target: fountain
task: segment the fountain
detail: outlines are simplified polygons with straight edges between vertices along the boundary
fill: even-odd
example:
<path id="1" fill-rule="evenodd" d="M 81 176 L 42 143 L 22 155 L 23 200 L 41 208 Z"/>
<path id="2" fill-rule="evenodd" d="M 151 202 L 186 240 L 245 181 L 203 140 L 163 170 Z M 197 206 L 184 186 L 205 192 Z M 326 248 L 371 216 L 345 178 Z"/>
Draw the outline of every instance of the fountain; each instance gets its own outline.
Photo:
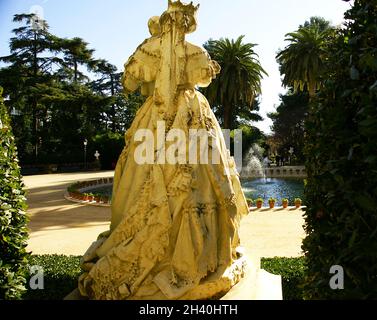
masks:
<path id="1" fill-rule="evenodd" d="M 265 169 L 268 164 L 268 159 L 263 159 L 263 155 L 264 149 L 255 143 L 250 147 L 250 148 L 246 155 L 244 161 L 244 165 L 241 173 L 241 177 L 245 179 L 256 178 L 262 178 L 266 182 L 266 174 Z"/>

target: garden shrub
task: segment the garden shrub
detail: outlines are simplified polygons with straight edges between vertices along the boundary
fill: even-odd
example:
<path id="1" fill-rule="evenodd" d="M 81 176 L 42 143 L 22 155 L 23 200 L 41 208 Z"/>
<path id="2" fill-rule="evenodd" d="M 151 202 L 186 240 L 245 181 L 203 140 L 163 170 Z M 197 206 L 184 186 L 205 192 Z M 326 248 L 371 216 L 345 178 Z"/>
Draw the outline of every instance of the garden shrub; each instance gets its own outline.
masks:
<path id="1" fill-rule="evenodd" d="M 1 96 L 2 92 L 2 88 L 0 86 L 0 299 L 19 299 L 25 288 L 25 282 L 26 266 L 28 254 L 25 249 L 28 234 L 26 226 L 28 221 L 26 210 L 26 202 L 25 193 L 17 157 L 17 151 L 10 125 L 10 121 Z"/>
<path id="2" fill-rule="evenodd" d="M 377 0 L 355 0 L 352 8 L 346 12 L 346 27 L 339 31 L 338 39 L 332 46 L 327 75 L 323 87 L 312 104 L 306 127 L 307 132 L 305 153 L 307 158 L 306 167 L 308 176 L 305 194 L 307 209 L 305 215 L 305 228 L 307 236 L 303 243 L 303 249 L 307 258 L 308 270 L 305 287 L 305 299 L 377 299 L 377 132 Z M 344 274 L 344 290 L 334 290 L 330 288 L 330 279 L 335 275 L 330 273 L 330 268 L 335 265 L 343 266 Z"/>
<path id="3" fill-rule="evenodd" d="M 32 255 L 29 262 L 29 266 L 38 266 L 43 268 L 44 282 L 44 290 L 36 289 L 34 290 L 29 287 L 27 292 L 22 298 L 26 300 L 61 300 L 71 292 L 78 287 L 78 279 L 82 272 L 80 265 L 80 256 L 71 256 L 59 255 L 53 254 L 55 255 Z M 30 274 L 27 279 L 30 280 Z"/>
<path id="4" fill-rule="evenodd" d="M 281 257 L 277 257 L 273 258 L 261 258 L 261 268 L 272 274 L 281 275 L 282 279 L 283 300 L 303 300 L 303 294 L 302 283 L 305 277 L 305 272 L 306 268 L 305 263 L 305 258 L 303 257 L 292 258 Z"/>

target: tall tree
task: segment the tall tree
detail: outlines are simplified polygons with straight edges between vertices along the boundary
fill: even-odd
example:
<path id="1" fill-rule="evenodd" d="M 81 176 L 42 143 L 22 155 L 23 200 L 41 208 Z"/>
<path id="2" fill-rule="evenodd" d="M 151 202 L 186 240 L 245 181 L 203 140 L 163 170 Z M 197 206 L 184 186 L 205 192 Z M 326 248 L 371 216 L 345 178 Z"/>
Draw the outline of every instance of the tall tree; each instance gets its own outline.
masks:
<path id="1" fill-rule="evenodd" d="M 46 111 L 43 105 L 39 103 L 39 97 L 43 95 L 43 91 L 51 80 L 49 71 L 56 60 L 54 55 L 52 54 L 55 50 L 52 44 L 52 37 L 48 30 L 48 26 L 46 21 L 39 19 L 35 14 L 17 14 L 12 21 L 24 23 L 24 25 L 13 30 L 15 37 L 10 39 L 10 56 L 0 57 L 0 61 L 11 64 L 11 67 L 2 69 L 0 73 L 0 80 L 5 90 L 5 94 L 10 100 L 10 104 L 25 116 L 31 115 L 31 132 L 34 149 L 34 157 L 38 158 L 39 133 L 39 129 L 41 118 Z"/>
<path id="2" fill-rule="evenodd" d="M 120 109 L 124 111 L 125 101 L 125 97 L 123 93 L 123 88 L 121 84 L 121 77 L 122 73 L 117 72 L 117 67 L 102 59 L 97 61 L 96 67 L 95 71 L 99 78 L 91 83 L 92 88 L 103 96 L 109 98 L 107 101 L 110 106 L 109 115 L 109 122 L 111 122 L 111 128 L 114 133 L 118 131 L 118 130 L 122 130 L 121 125 L 119 120 L 118 122 L 118 113 Z"/>
<path id="3" fill-rule="evenodd" d="M 305 89 L 309 92 L 310 98 L 315 95 L 316 90 L 320 88 L 325 68 L 325 62 L 328 58 L 328 53 L 327 46 L 329 42 L 334 34 L 334 30 L 327 21 L 322 18 L 313 17 L 296 31 L 287 34 L 285 40 L 289 42 L 285 49 L 280 51 L 276 56 L 277 60 L 280 65 L 280 71 L 283 76 L 283 85 L 289 87 L 293 87 L 295 91 L 299 90 L 303 91 Z"/>
<path id="4" fill-rule="evenodd" d="M 204 46 L 213 59 L 219 63 L 222 69 L 220 75 L 212 82 L 208 88 L 202 89 L 212 106 L 222 111 L 223 128 L 231 129 L 238 112 L 244 108 L 252 109 L 256 97 L 261 91 L 261 80 L 266 73 L 260 63 L 254 50 L 255 44 L 243 42 L 244 36 L 240 36 L 237 40 L 222 39 L 218 40 L 209 40 Z"/>
<path id="5" fill-rule="evenodd" d="M 260 108 L 260 102 L 258 98 L 256 98 L 253 103 L 252 107 L 246 107 L 242 104 L 238 104 L 234 106 L 232 115 L 234 115 L 230 120 L 229 126 L 232 130 L 237 128 L 242 125 L 251 126 L 256 122 L 263 121 L 263 117 L 259 114 Z M 211 107 L 212 108 L 216 116 L 219 120 L 220 125 L 223 126 L 224 122 L 223 116 L 224 112 L 224 107 L 221 105 L 216 105 Z"/>
<path id="6" fill-rule="evenodd" d="M 299 29 L 303 28 L 307 28 L 316 27 L 321 32 L 326 31 L 332 28 L 330 21 L 329 21 L 322 17 L 318 16 L 314 16 L 312 17 L 302 25 L 299 26 Z"/>
<path id="7" fill-rule="evenodd" d="M 10 42 L 11 55 L 1 58 L 7 65 L 0 69 L 0 82 L 4 87 L 5 104 L 9 107 L 20 158 L 22 164 L 37 163 L 45 163 L 78 162 L 82 161 L 82 141 L 105 133 L 110 129 L 115 132 L 123 132 L 130 124 L 137 110 L 143 102 L 143 98 L 137 94 L 131 94 L 127 100 L 123 93 L 120 78 L 121 74 L 117 72 L 116 67 L 104 60 L 94 60 L 93 51 L 82 38 L 64 39 L 49 33 L 47 23 L 34 15 L 22 14 L 15 16 L 14 21 L 24 23 L 21 27 L 14 30 L 15 35 Z"/>
<path id="8" fill-rule="evenodd" d="M 287 151 L 293 146 L 295 160 L 300 163 L 304 162 L 303 150 L 304 146 L 305 122 L 309 107 L 309 100 L 307 92 L 298 92 L 294 93 L 292 87 L 287 94 L 280 96 L 281 102 L 277 108 L 275 112 L 267 114 L 273 123 L 272 128 L 276 151 L 281 155 L 287 158 L 291 156 Z"/>
<path id="9" fill-rule="evenodd" d="M 71 39 L 60 39 L 56 41 L 57 46 L 62 50 L 64 54 L 63 65 L 64 69 L 74 82 L 75 84 L 79 81 L 86 80 L 88 79 L 79 69 L 80 64 L 84 66 L 89 70 L 93 70 L 97 62 L 93 57 L 94 50 L 88 48 L 88 43 L 78 37 Z"/>

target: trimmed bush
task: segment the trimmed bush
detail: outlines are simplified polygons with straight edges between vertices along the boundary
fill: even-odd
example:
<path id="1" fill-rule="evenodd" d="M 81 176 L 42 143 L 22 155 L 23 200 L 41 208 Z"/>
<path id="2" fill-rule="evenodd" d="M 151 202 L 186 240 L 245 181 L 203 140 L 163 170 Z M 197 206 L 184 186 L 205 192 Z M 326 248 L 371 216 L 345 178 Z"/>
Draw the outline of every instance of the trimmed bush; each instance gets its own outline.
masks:
<path id="1" fill-rule="evenodd" d="M 308 274 L 305 287 L 305 299 L 377 299 L 377 134 L 377 8 L 377 0 L 355 0 L 352 8 L 346 12 L 346 27 L 339 31 L 338 39 L 332 46 L 326 78 L 317 98 L 313 101 L 306 125 L 307 133 L 305 153 L 307 157 L 306 167 L 308 176 L 305 191 L 305 203 L 307 207 L 305 215 L 305 228 L 307 236 L 302 245 L 308 262 Z M 344 290 L 333 290 L 329 284 L 333 275 L 329 272 L 334 265 L 342 265 L 344 272 Z"/>
<path id="2" fill-rule="evenodd" d="M 38 289 L 34 290 L 29 287 L 27 292 L 22 298 L 26 300 L 61 300 L 78 286 L 78 278 L 83 272 L 80 267 L 80 256 L 49 255 L 32 255 L 29 261 L 29 266 L 39 266 L 43 268 L 44 280 L 44 289 L 40 290 Z M 30 279 L 30 275 L 28 275 L 28 282 Z"/>
<path id="3" fill-rule="evenodd" d="M 6 108 L 3 103 L 2 95 L 2 89 L 0 86 L 0 299 L 19 299 L 25 289 L 26 264 L 28 255 L 25 249 L 28 234 L 26 226 L 28 221 L 26 210 L 26 201 L 23 183 L 18 163 L 17 152 Z"/>
<path id="4" fill-rule="evenodd" d="M 305 263 L 305 257 L 290 258 L 282 257 L 277 257 L 273 258 L 261 258 L 261 268 L 273 274 L 281 275 L 282 279 L 283 300 L 303 300 L 303 293 L 302 284 L 305 277 L 305 272 L 306 268 Z"/>

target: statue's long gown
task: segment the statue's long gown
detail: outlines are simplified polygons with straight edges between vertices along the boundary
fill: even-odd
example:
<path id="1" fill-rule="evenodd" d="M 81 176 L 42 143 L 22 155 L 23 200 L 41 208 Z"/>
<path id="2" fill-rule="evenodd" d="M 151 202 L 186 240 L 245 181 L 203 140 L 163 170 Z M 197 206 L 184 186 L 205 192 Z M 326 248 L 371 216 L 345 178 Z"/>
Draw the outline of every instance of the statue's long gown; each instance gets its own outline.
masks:
<path id="1" fill-rule="evenodd" d="M 139 110 L 131 127 L 126 134 L 126 146 L 119 159 L 115 171 L 112 204 L 112 216 L 110 232 L 93 243 L 82 259 L 82 265 L 86 272 L 79 278 L 79 289 L 81 294 L 92 299 L 166 299 L 191 298 L 190 293 L 212 276 L 220 278 L 223 271 L 237 259 L 235 248 L 239 245 L 238 230 L 240 218 L 248 209 L 233 162 L 226 147 L 220 127 L 205 97 L 196 90 L 194 86 L 208 86 L 218 71 L 217 66 L 203 49 L 183 41 L 173 46 L 171 35 L 153 37 L 143 43 L 126 63 L 123 84 L 129 90 L 134 90 L 141 86 L 143 93 L 150 96 Z M 209 164 L 136 164 L 134 156 L 135 149 L 143 142 L 134 142 L 134 134 L 139 129 L 151 129 L 156 138 L 158 121 L 165 121 L 166 131 L 176 128 L 184 131 L 188 145 L 189 129 L 204 129 L 213 140 L 209 139 Z M 211 164 L 212 148 L 220 154 L 219 164 Z M 158 163 L 158 147 L 154 144 L 154 158 Z"/>

